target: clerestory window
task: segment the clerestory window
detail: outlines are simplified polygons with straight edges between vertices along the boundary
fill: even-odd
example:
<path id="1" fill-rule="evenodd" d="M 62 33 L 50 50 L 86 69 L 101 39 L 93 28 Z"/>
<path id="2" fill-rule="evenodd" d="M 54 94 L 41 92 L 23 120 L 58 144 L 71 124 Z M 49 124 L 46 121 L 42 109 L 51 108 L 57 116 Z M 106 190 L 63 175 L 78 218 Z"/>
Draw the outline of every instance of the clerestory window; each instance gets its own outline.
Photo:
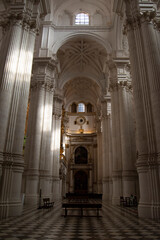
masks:
<path id="1" fill-rule="evenodd" d="M 85 104 L 81 103 L 79 103 L 78 106 L 78 112 L 85 112 Z"/>
<path id="2" fill-rule="evenodd" d="M 78 25 L 89 25 L 89 14 L 87 13 L 82 12 L 82 13 L 77 14 L 75 20 L 75 24 Z"/>

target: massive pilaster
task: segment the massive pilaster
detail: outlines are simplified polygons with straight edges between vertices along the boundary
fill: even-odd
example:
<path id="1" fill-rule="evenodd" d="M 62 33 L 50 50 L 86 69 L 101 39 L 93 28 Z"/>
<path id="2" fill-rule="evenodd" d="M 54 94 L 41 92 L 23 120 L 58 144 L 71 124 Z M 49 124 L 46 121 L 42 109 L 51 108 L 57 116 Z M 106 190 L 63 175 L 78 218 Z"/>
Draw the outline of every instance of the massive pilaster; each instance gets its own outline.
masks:
<path id="1" fill-rule="evenodd" d="M 123 192 L 123 196 L 128 197 L 132 194 L 137 196 L 138 194 L 138 181 L 136 167 L 136 150 L 135 129 L 135 119 L 133 105 L 133 95 L 132 88 L 130 83 L 126 81 L 121 81 L 118 86 L 119 97 L 120 109 L 120 121 L 121 137 L 122 159 L 122 176 Z"/>
<path id="2" fill-rule="evenodd" d="M 39 195 L 40 190 L 43 197 L 46 196 L 51 197 L 52 175 L 52 156 L 51 141 L 52 119 L 53 102 L 54 78 L 56 64 L 54 60 L 50 58 L 35 58 L 33 66 L 33 75 L 31 84 L 30 101 L 30 105 L 28 122 L 27 137 L 25 155 L 25 159 L 26 169 L 25 173 L 26 179 L 25 202 L 29 204 L 37 203 Z"/>
<path id="3" fill-rule="evenodd" d="M 113 172 L 112 168 L 113 170 L 113 159 L 112 144 L 112 117 L 110 112 L 110 115 L 108 117 L 108 127 L 110 132 L 109 137 L 109 199 L 110 203 L 112 201 L 113 189 L 112 173 Z"/>
<path id="4" fill-rule="evenodd" d="M 120 108 L 119 103 L 118 88 L 117 69 L 115 64 L 114 63 L 110 65 L 110 86 L 111 96 L 112 116 L 112 141 L 113 159 L 112 170 L 113 170 L 112 174 L 113 188 L 112 203 L 114 204 L 118 204 L 119 202 L 120 197 L 122 194 L 122 157 L 121 142 L 121 138 L 120 119 Z"/>
<path id="5" fill-rule="evenodd" d="M 160 66 L 159 44 L 159 33 L 157 29 L 157 22 L 156 17 L 154 20 L 154 12 L 148 13 L 140 13 L 138 3 L 138 1 L 132 0 L 128 1 L 125 1 L 126 5 L 126 12 L 127 22 L 126 27 L 129 45 L 131 65 L 133 81 L 133 87 L 135 107 L 137 138 L 137 147 L 138 151 L 137 168 L 139 176 L 140 190 L 140 199 L 138 208 L 139 212 L 139 216 L 144 217 L 160 218 L 160 205 L 159 174 L 158 170 L 160 150 L 160 134 L 159 129 L 160 125 L 159 121 L 160 117 L 160 86 L 159 79 L 160 71 L 159 64 Z"/>
<path id="6" fill-rule="evenodd" d="M 128 74 L 126 69 L 126 63 L 117 62 L 115 66 L 112 62 L 111 66 L 110 81 L 111 82 L 110 86 L 112 107 L 112 130 L 113 152 L 113 203 L 115 204 L 119 203 L 119 196 L 129 197 L 131 194 L 136 195 L 138 194 L 136 166 L 136 154 L 135 131 L 135 119 L 133 105 L 133 97 L 132 88 L 130 83 L 131 79 L 127 79 Z"/>
<path id="7" fill-rule="evenodd" d="M 110 159 L 110 133 L 111 129 L 110 122 L 110 115 L 108 115 L 107 108 L 107 99 L 102 102 L 102 156 L 103 162 L 102 166 L 103 170 L 103 199 L 108 200 L 109 200 L 110 196 L 110 183 L 109 185 L 110 178 L 110 176 L 111 178 L 109 169 Z"/>
<path id="8" fill-rule="evenodd" d="M 52 128 L 52 159 L 53 163 L 52 168 L 52 172 L 53 184 L 52 188 L 53 192 L 53 196 L 54 200 L 58 199 L 61 197 L 60 180 L 59 174 L 60 164 L 60 147 L 61 129 L 61 121 L 62 109 L 63 99 L 62 94 L 60 90 L 56 89 L 53 101 L 53 109 Z"/>
<path id="9" fill-rule="evenodd" d="M 102 193 L 102 161 L 103 163 L 102 158 L 102 139 L 101 124 L 100 116 L 98 117 L 97 115 L 97 163 L 96 167 L 97 167 L 96 171 L 97 175 L 97 193 Z"/>
<path id="10" fill-rule="evenodd" d="M 93 176 L 93 192 L 96 193 L 97 193 L 97 141 L 98 140 L 94 139 L 93 146 L 93 157 L 94 161 Z"/>
<path id="11" fill-rule="evenodd" d="M 25 124 L 25 120 L 28 100 L 30 81 L 32 63 L 35 38 L 38 26 L 39 16 L 39 3 L 35 1 L 27 1 L 26 4 L 20 2 L 16 3 L 6 3 L 6 11 L 1 14 L 1 20 L 0 24 L 3 28 L 3 36 L 1 46 L 0 71 L 0 114 L 1 118 L 0 127 L 0 164 L 2 169 L 1 173 L 0 190 L 0 216 L 3 218 L 12 215 L 19 215 L 22 209 L 21 192 L 21 186 L 22 174 L 24 166 L 23 153 L 23 144 Z"/>

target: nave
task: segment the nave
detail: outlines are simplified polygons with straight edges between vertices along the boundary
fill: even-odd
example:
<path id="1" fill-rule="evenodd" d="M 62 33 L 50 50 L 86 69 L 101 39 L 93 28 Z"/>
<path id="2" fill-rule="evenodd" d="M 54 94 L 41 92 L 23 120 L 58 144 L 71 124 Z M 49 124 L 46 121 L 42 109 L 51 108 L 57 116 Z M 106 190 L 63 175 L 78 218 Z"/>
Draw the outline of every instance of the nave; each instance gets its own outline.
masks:
<path id="1" fill-rule="evenodd" d="M 63 216 L 63 210 L 61 207 L 61 201 L 55 203 L 54 207 L 49 209 L 41 209 L 39 210 L 34 207 L 24 208 L 22 216 L 16 217 L 11 217 L 7 219 L 0 222 L 0 240 L 41 240 L 39 239 L 47 240 L 51 239 L 56 240 L 66 239 L 84 240 L 89 239 L 100 240 L 125 239 L 123 240 L 138 239 L 160 239 L 160 222 L 154 220 L 144 219 L 139 219 L 137 213 L 137 209 L 132 207 L 128 208 L 121 207 L 117 206 L 112 206 L 107 203 L 103 202 L 103 206 L 100 215 L 102 217 L 94 217 L 92 212 L 91 216 L 84 217 L 72 216 L 76 214 L 74 209 L 73 213 L 70 212 L 70 216 L 66 217 Z"/>

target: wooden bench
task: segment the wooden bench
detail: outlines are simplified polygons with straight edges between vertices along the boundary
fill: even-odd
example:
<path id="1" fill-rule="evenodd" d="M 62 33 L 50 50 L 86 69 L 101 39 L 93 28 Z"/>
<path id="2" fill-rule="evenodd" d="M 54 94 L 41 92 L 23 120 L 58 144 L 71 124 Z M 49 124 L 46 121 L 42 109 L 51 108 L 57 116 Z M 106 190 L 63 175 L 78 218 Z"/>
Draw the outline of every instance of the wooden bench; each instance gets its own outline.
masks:
<path id="1" fill-rule="evenodd" d="M 62 208 L 65 208 L 65 215 L 64 215 L 66 218 L 67 214 L 67 210 L 70 209 L 80 209 L 80 216 L 83 216 L 83 209 L 96 209 L 97 211 L 97 217 L 99 217 L 99 208 L 100 210 L 102 208 L 102 204 L 101 203 L 93 202 L 85 202 L 87 201 L 82 202 L 80 201 L 74 202 L 68 201 L 70 202 L 66 202 L 62 203 Z"/>
<path id="2" fill-rule="evenodd" d="M 43 198 L 43 208 L 48 208 L 53 207 L 54 203 L 55 202 L 50 202 L 50 198 Z"/>

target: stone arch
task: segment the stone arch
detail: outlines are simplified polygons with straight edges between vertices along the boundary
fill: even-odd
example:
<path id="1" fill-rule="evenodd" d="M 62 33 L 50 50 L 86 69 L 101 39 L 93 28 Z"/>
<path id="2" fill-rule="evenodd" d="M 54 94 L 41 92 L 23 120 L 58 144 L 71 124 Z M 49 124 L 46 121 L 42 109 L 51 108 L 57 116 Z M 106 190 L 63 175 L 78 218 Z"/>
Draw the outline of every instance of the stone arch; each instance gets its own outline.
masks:
<path id="1" fill-rule="evenodd" d="M 62 46 L 69 41 L 75 39 L 73 38 L 84 37 L 89 40 L 92 39 L 90 40 L 95 40 L 96 42 L 100 44 L 105 48 L 107 53 L 110 54 L 112 53 L 112 49 L 111 44 L 107 41 L 105 40 L 101 37 L 96 34 L 89 32 L 91 33 L 81 32 L 77 32 L 75 33 L 71 33 L 63 37 L 63 39 L 59 40 L 52 45 L 52 53 L 55 54 L 56 54 L 61 47 Z"/>

